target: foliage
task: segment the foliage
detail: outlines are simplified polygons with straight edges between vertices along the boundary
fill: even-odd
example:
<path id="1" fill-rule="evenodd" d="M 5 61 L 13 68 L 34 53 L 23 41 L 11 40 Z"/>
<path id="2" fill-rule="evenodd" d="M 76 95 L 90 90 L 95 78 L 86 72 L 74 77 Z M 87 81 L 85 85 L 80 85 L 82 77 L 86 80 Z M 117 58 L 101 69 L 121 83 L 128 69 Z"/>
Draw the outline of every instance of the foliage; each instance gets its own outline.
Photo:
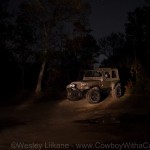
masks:
<path id="1" fill-rule="evenodd" d="M 10 15 L 7 10 L 8 4 L 9 1 L 7 0 L 8 1 L 3 0 L 0 4 L 0 34 L 1 32 L 0 37 L 0 51 L 1 55 L 0 56 L 2 61 L 5 61 L 3 56 L 6 55 L 4 56 L 9 56 L 9 52 L 8 48 L 9 49 L 8 47 L 11 35 L 11 27 L 12 27 L 10 23 L 10 20 L 9 20 L 11 16 Z M 8 61 L 8 57 L 6 57 L 7 59 Z"/>
<path id="2" fill-rule="evenodd" d="M 44 74 L 40 77 L 43 78 L 41 82 L 49 86 L 53 86 L 53 83 L 56 79 L 61 81 L 60 76 L 64 70 L 60 69 L 62 64 L 58 62 L 64 59 L 64 54 L 63 50 L 65 47 L 65 39 L 72 36 L 73 28 L 75 25 L 81 31 L 81 27 L 85 29 L 85 23 L 87 23 L 87 16 L 89 12 L 89 6 L 81 0 L 50 0 L 27 0 L 22 3 L 17 17 L 15 29 L 14 49 L 13 52 L 18 62 L 21 66 L 22 70 L 24 70 L 25 63 L 37 63 L 41 65 L 44 62 L 46 62 L 43 68 Z M 70 33 L 66 33 L 68 26 L 72 30 Z M 70 51 L 70 49 L 67 50 Z M 39 70 L 40 73 L 40 67 Z"/>
<path id="3" fill-rule="evenodd" d="M 99 53 L 99 48 L 97 42 L 94 37 L 89 34 L 87 34 L 83 36 L 82 35 L 75 37 L 71 39 L 67 39 L 65 43 L 66 43 L 64 51 L 62 56 L 64 56 L 61 62 L 62 62 L 63 68 L 68 68 L 68 73 L 66 74 L 71 74 L 75 76 L 72 78 L 76 79 L 80 72 L 81 73 L 83 70 L 88 69 L 92 69 L 93 67 L 93 65 L 96 61 L 96 59 L 94 58 L 98 57 Z"/>
<path id="4" fill-rule="evenodd" d="M 128 51 L 132 57 L 136 57 L 137 61 L 148 71 L 150 71 L 149 68 L 150 67 L 149 65 L 150 47 L 150 19 L 149 21 L 150 15 L 150 8 L 148 5 L 146 8 L 146 6 L 142 8 L 136 8 L 134 12 L 130 12 L 128 15 L 128 22 L 126 25 L 126 35 L 128 47 Z"/>
<path id="5" fill-rule="evenodd" d="M 100 53 L 105 55 L 108 58 L 106 59 L 102 62 L 102 65 L 109 66 L 116 66 L 120 67 L 121 64 L 122 66 L 124 62 L 125 64 L 126 58 L 124 57 L 125 49 L 125 36 L 123 34 L 119 33 L 112 33 L 110 36 L 102 38 L 99 40 L 100 52 Z"/>
<path id="6" fill-rule="evenodd" d="M 100 39 L 99 42 L 101 53 L 105 54 L 108 57 L 102 63 L 102 65 L 115 66 L 123 67 L 132 68 L 136 71 L 137 83 L 137 87 L 139 87 L 143 90 L 139 90 L 142 92 L 149 91 L 149 85 L 150 65 L 149 61 L 150 55 L 150 7 L 148 2 L 147 6 L 142 7 L 140 8 L 136 8 L 133 12 L 129 12 L 128 15 L 128 21 L 125 25 L 125 35 L 119 34 L 111 34 L 110 36 L 103 38 Z"/>

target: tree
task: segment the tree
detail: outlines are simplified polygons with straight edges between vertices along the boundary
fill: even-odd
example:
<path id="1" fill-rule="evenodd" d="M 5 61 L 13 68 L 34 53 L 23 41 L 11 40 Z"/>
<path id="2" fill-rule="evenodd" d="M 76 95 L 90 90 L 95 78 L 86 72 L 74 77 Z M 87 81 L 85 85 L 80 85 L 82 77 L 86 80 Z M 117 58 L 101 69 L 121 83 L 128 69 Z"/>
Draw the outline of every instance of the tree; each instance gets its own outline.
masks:
<path id="1" fill-rule="evenodd" d="M 80 0 L 71 0 L 73 1 L 67 0 L 61 0 L 63 1 L 57 0 L 31 0 L 33 1 L 28 1 L 24 3 L 24 8 L 27 18 L 27 20 L 32 27 L 33 27 L 34 33 L 33 33 L 36 43 L 35 50 L 34 52 L 39 54 L 39 58 L 38 60 L 41 64 L 41 68 L 39 72 L 39 75 L 37 84 L 35 92 L 40 94 L 43 76 L 46 64 L 53 61 L 53 53 L 58 49 L 58 45 L 59 41 L 57 41 L 58 39 L 58 35 L 57 31 L 58 27 L 59 27 L 68 22 L 72 23 L 80 19 L 82 13 L 86 11 L 86 5 Z"/>
<path id="2" fill-rule="evenodd" d="M 128 21 L 125 25 L 125 35 L 123 38 L 120 36 L 110 36 L 104 39 L 101 39 L 100 42 L 101 51 L 105 53 L 108 57 L 108 59 L 103 61 L 103 64 L 106 65 L 117 64 L 121 65 L 125 64 L 127 68 L 131 68 L 136 71 L 136 78 L 138 82 L 139 83 L 143 85 L 143 91 L 144 87 L 148 92 L 148 88 L 150 69 L 149 59 L 150 55 L 150 19 L 149 21 L 150 15 L 150 7 L 148 2 L 147 5 L 143 7 L 139 8 L 137 8 L 132 12 L 128 13 Z M 113 52 L 116 51 L 115 53 Z"/>
<path id="3" fill-rule="evenodd" d="M 10 47 L 11 47 L 12 29 L 11 17 L 12 17 L 8 11 L 8 8 L 9 0 L 2 0 L 0 4 L 0 65 L 1 71 L 0 78 L 1 86 L 4 91 L 5 92 L 2 92 L 1 91 L 2 95 L 10 90 L 12 91 L 14 89 L 10 88 L 12 87 L 11 83 L 13 83 L 12 78 L 10 77 L 12 62 L 12 56 Z M 11 75 L 13 76 L 13 72 Z M 10 84 L 10 86 L 7 85 Z M 6 96 L 5 94 L 4 96 Z"/>
<path id="4" fill-rule="evenodd" d="M 33 34 L 35 31 L 33 24 L 32 25 L 29 19 L 28 21 L 28 15 L 26 12 L 25 8 L 25 4 L 23 3 L 20 7 L 15 20 L 13 30 L 13 34 L 12 45 L 11 50 L 14 58 L 20 71 L 21 71 L 21 89 L 24 90 L 25 86 L 25 68 L 26 64 L 30 62 L 30 58 L 34 57 L 33 50 L 35 46 L 36 39 L 34 38 L 34 34 Z"/>
<path id="5" fill-rule="evenodd" d="M 6 1 L 4 0 L 0 3 L 0 34 L 1 32 L 0 37 L 0 52 L 1 60 L 5 61 L 6 58 L 8 61 L 8 57 L 5 55 L 9 55 L 8 46 L 9 43 L 8 42 L 10 41 L 11 29 L 10 22 L 9 18 L 10 20 L 10 15 L 7 10 L 8 6 L 8 2 L 10 1 L 6 0 Z"/>
<path id="6" fill-rule="evenodd" d="M 94 37 L 89 34 L 85 34 L 84 36 L 78 36 L 71 39 L 67 39 L 66 42 L 66 48 L 64 52 L 64 53 L 66 57 L 64 57 L 62 62 L 63 62 L 64 67 L 71 69 L 69 70 L 68 70 L 67 74 L 70 74 L 72 79 L 72 80 L 76 79 L 80 72 L 81 72 L 86 69 L 92 69 L 93 65 L 96 61 L 97 56 L 98 58 L 99 52 L 99 48 L 97 42 Z"/>
<path id="7" fill-rule="evenodd" d="M 138 68 L 138 63 L 140 63 L 144 68 L 149 70 L 149 65 L 150 47 L 150 29 L 149 31 L 150 25 L 150 19 L 149 21 L 150 15 L 150 8 L 149 6 L 145 6 L 141 8 L 136 8 L 135 11 L 129 13 L 128 16 L 128 23 L 126 23 L 126 35 L 128 51 L 133 61 L 132 62 L 137 71 Z"/>
<path id="8" fill-rule="evenodd" d="M 125 45 L 125 36 L 123 34 L 119 33 L 112 33 L 111 35 L 100 39 L 99 41 L 100 53 L 105 55 L 108 58 L 106 59 L 102 62 L 103 65 L 112 66 L 119 66 L 123 65 L 126 59 L 125 54 L 124 56 L 125 52 L 125 49 L 124 51 Z"/>

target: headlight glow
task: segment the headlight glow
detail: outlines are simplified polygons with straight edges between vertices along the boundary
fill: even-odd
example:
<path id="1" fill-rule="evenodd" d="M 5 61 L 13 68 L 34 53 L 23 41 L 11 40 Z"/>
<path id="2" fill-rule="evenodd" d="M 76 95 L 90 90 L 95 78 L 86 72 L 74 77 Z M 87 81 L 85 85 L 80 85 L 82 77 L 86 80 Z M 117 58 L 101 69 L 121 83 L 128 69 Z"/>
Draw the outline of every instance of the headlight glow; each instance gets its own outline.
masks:
<path id="1" fill-rule="evenodd" d="M 75 86 L 75 84 L 71 83 L 69 86 L 69 87 L 74 88 Z"/>

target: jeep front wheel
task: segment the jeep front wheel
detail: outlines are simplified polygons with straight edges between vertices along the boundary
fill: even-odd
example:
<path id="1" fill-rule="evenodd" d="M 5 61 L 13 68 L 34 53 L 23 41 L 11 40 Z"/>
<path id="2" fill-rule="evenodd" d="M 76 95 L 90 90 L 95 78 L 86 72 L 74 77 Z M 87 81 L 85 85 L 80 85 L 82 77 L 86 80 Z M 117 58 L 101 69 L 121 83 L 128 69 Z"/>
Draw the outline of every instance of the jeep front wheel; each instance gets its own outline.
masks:
<path id="1" fill-rule="evenodd" d="M 67 99 L 72 100 L 70 101 L 75 101 L 81 99 L 82 97 L 82 93 L 80 91 L 76 90 L 68 90 L 67 93 Z"/>
<path id="2" fill-rule="evenodd" d="M 91 89 L 87 92 L 86 96 L 86 100 L 87 99 L 89 103 L 94 104 L 99 103 L 101 99 L 101 95 L 99 90 L 97 89 Z"/>

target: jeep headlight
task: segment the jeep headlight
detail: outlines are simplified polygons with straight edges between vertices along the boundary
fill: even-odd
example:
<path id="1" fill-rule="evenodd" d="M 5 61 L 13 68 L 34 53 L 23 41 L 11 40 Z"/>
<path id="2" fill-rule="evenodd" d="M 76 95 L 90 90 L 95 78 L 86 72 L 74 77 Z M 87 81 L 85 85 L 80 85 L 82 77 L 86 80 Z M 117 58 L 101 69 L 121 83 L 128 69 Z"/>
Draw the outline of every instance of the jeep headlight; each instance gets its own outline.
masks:
<path id="1" fill-rule="evenodd" d="M 76 85 L 72 83 L 67 86 L 70 88 L 74 88 L 75 86 Z"/>

